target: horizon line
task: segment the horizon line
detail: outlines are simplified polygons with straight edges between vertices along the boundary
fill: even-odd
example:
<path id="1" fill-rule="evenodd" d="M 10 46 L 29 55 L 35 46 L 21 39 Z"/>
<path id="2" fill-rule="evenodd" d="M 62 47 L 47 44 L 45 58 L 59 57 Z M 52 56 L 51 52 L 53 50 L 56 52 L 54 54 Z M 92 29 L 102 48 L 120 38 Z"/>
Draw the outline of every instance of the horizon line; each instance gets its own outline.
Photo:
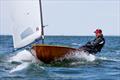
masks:
<path id="1" fill-rule="evenodd" d="M 96 36 L 94 35 L 43 35 L 46 36 Z M 13 36 L 9 34 L 7 34 L 9 35 L 5 34 L 0 34 L 0 36 Z M 103 35 L 106 36 L 116 36 L 120 37 L 120 35 Z"/>

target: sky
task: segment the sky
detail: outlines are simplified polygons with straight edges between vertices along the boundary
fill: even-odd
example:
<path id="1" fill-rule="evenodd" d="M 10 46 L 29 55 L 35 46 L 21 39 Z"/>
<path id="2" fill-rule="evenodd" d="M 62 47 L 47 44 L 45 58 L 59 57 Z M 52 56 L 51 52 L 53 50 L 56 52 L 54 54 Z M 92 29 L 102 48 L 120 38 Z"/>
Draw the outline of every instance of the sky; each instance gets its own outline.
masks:
<path id="1" fill-rule="evenodd" d="M 45 35 L 75 35 L 79 36 L 90 35 L 94 35 L 94 33 L 95 29 L 99 28 L 103 30 L 103 34 L 106 35 L 120 36 L 120 1 L 118 0 L 42 0 L 43 11 L 43 15 L 44 25 L 49 25 L 45 27 Z M 9 15 L 11 13 L 10 6 L 10 0 L 0 0 L 0 34 L 3 35 L 11 35 L 13 31 L 11 27 L 13 26 L 11 18 Z M 21 2 L 28 2 L 28 3 L 33 0 L 31 0 L 21 0 Z M 38 0 L 34 0 L 36 3 L 34 4 L 38 5 Z M 16 17 L 19 18 L 23 18 L 23 20 L 25 19 L 24 17 L 20 16 Z M 24 24 L 26 24 L 26 20 L 21 22 Z M 32 18 L 31 19 L 30 17 L 29 22 L 32 22 Z M 39 13 L 39 9 L 35 12 Z M 32 7 L 34 11 L 34 9 L 36 7 Z M 21 7 L 24 8 L 24 6 Z M 16 0 L 12 0 L 14 1 Z M 27 6 L 26 4 L 25 6 Z M 36 20 L 38 20 L 37 18 Z M 20 26 L 19 27 L 20 29 Z"/>

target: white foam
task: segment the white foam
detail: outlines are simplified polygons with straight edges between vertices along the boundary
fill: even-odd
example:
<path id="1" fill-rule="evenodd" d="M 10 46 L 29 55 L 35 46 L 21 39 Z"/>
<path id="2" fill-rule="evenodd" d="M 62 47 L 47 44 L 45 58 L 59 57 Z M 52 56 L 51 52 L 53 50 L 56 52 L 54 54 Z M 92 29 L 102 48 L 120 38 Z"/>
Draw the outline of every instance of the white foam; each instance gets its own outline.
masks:
<path id="1" fill-rule="evenodd" d="M 109 58 L 105 57 L 98 57 L 98 59 L 107 61 L 111 61 L 120 62 L 120 60 L 118 59 Z"/>
<path id="2" fill-rule="evenodd" d="M 20 71 L 26 68 L 31 64 L 29 63 L 23 63 L 19 65 L 9 71 L 9 73 L 13 73 L 19 71 Z"/>
<path id="3" fill-rule="evenodd" d="M 116 53 L 118 56 L 120 54 L 120 50 L 117 50 Z"/>
<path id="4" fill-rule="evenodd" d="M 13 62 L 13 61 L 17 62 L 30 61 L 34 60 L 35 57 L 28 51 L 26 50 L 24 50 L 17 53 L 17 54 L 11 57 L 10 56 L 9 62 Z"/>
<path id="5" fill-rule="evenodd" d="M 90 61 L 94 61 L 96 58 L 94 55 L 87 53 L 83 51 L 79 52 L 81 51 L 75 51 L 77 52 L 73 52 L 69 55 L 66 55 L 65 58 L 70 59 L 74 59 L 83 60 Z"/>
<path id="6" fill-rule="evenodd" d="M 17 54 L 9 58 L 9 62 L 20 62 L 21 64 L 15 67 L 8 72 L 11 73 L 22 70 L 28 67 L 32 62 L 37 62 L 35 61 L 36 59 L 35 58 L 30 51 L 26 50 L 24 50 L 17 53 Z"/>
<path id="7" fill-rule="evenodd" d="M 81 46 L 81 44 L 77 43 L 72 43 L 72 45 L 76 45 Z"/>

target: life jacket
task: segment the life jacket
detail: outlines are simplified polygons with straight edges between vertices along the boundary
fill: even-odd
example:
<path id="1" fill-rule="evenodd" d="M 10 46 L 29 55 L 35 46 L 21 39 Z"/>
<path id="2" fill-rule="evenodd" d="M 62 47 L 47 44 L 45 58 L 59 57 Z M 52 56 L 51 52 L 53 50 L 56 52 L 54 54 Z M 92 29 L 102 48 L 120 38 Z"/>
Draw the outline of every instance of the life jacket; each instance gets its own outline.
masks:
<path id="1" fill-rule="evenodd" d="M 104 40 L 103 36 L 101 36 L 97 38 L 96 37 L 95 41 L 100 40 L 100 42 L 94 46 L 93 45 L 93 49 L 92 47 L 94 53 L 101 52 L 101 50 L 105 43 L 105 38 Z"/>

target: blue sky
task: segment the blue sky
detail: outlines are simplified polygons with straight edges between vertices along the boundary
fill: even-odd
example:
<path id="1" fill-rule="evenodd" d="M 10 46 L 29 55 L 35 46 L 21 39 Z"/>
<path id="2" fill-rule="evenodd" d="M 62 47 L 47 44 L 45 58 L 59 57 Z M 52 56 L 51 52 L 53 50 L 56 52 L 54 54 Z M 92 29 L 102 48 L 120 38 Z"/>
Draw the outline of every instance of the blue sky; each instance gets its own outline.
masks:
<path id="1" fill-rule="evenodd" d="M 99 28 L 103 30 L 103 34 L 106 35 L 119 35 L 120 37 L 120 1 L 118 0 L 81 0 L 43 0 L 43 11 L 44 21 L 44 25 L 48 25 L 45 29 L 45 34 L 48 35 L 94 35 L 94 33 L 93 33 L 95 29 Z M 12 32 L 11 24 L 11 20 L 9 16 L 5 16 L 9 14 L 9 10 L 7 10 L 9 6 L 9 1 L 7 0 L 0 0 L 0 34 L 11 34 Z M 5 2 L 7 2 L 7 7 L 5 3 Z M 31 0 L 27 0 L 28 2 Z"/>

